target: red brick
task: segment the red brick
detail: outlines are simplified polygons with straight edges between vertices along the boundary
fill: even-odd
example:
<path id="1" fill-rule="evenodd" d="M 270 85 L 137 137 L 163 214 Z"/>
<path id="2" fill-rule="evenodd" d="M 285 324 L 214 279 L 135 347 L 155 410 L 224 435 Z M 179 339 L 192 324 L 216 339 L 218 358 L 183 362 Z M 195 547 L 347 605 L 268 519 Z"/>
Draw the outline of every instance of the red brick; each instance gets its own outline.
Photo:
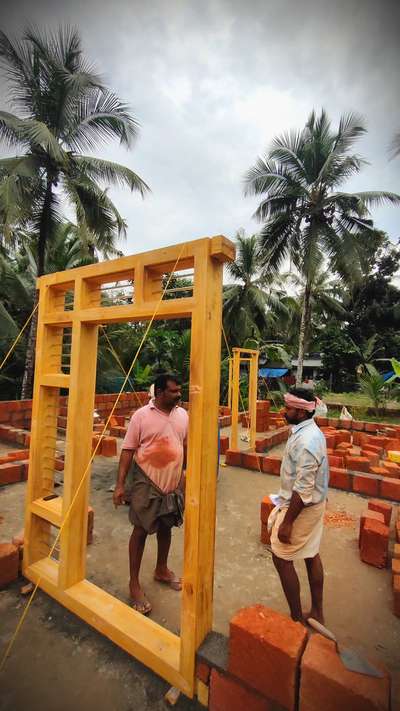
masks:
<path id="1" fill-rule="evenodd" d="M 400 545 L 399 543 L 395 543 L 393 549 L 393 558 L 398 559 L 400 559 Z"/>
<path id="2" fill-rule="evenodd" d="M 369 508 L 363 512 L 360 517 L 359 539 L 358 542 L 360 548 L 361 544 L 362 534 L 366 519 L 375 520 L 381 523 L 385 524 L 385 520 L 383 514 L 377 511 L 374 511 Z"/>
<path id="3" fill-rule="evenodd" d="M 257 453 L 243 452 L 242 455 L 242 467 L 257 471 L 261 471 L 260 467 L 259 456 Z"/>
<path id="4" fill-rule="evenodd" d="M 285 616 L 261 605 L 256 605 L 240 610 L 230 621 L 229 657 L 228 671 L 268 698 L 280 704 L 286 709 L 293 709 L 295 703 L 300 659 L 306 643 L 307 633 L 304 627 Z"/>
<path id="5" fill-rule="evenodd" d="M 268 529 L 268 525 L 265 523 L 261 522 L 260 538 L 260 542 L 265 545 L 270 543 L 270 532 Z"/>
<path id="6" fill-rule="evenodd" d="M 263 523 L 267 524 L 269 516 L 271 512 L 275 506 L 269 496 L 265 496 L 262 500 L 261 502 L 260 511 L 260 518 Z"/>
<path id="7" fill-rule="evenodd" d="M 380 456 L 381 456 L 383 452 L 382 447 L 377 445 L 370 441 L 368 441 L 362 446 L 369 451 L 370 451 L 374 452 Z M 368 438 L 369 440 L 372 438 Z"/>
<path id="8" fill-rule="evenodd" d="M 353 491 L 357 493 L 362 493 L 371 496 L 377 496 L 379 491 L 379 480 L 373 476 L 369 476 L 361 474 L 353 474 Z"/>
<path id="9" fill-rule="evenodd" d="M 350 477 L 346 470 L 341 468 L 330 467 L 330 471 L 329 486 L 336 488 L 345 490 L 349 490 L 351 487 Z"/>
<path id="10" fill-rule="evenodd" d="M 261 458 L 261 468 L 264 473 L 266 473 L 279 476 L 281 467 L 282 459 L 276 456 L 265 456 Z"/>
<path id="11" fill-rule="evenodd" d="M 380 485 L 380 493 L 382 497 L 392 500 L 400 502 L 400 480 L 391 478 L 382 478 Z"/>
<path id="12" fill-rule="evenodd" d="M 0 543 L 0 589 L 18 578 L 19 556 L 18 548 L 14 545 L 10 543 Z"/>
<path id="13" fill-rule="evenodd" d="M 220 438 L 220 453 L 224 455 L 229 447 L 229 437 L 225 435 L 221 435 Z"/>
<path id="14" fill-rule="evenodd" d="M 233 466 L 237 466 L 241 467 L 242 465 L 242 452 L 238 450 L 232 450 L 228 449 L 226 452 L 226 457 L 225 461 L 227 465 Z"/>
<path id="15" fill-rule="evenodd" d="M 336 447 L 340 444 L 351 444 L 352 439 L 351 434 L 349 431 L 338 430 L 335 435 L 336 443 Z"/>
<path id="16" fill-rule="evenodd" d="M 365 423 L 362 421 L 353 420 L 352 425 L 353 430 L 360 431 L 364 431 L 365 427 Z"/>
<path id="17" fill-rule="evenodd" d="M 386 451 L 400 451 L 400 439 L 396 438 L 390 438 L 385 447 Z"/>
<path id="18" fill-rule="evenodd" d="M 361 542 L 360 557 L 362 561 L 379 568 L 386 567 L 388 558 L 388 551 L 389 529 L 387 526 L 371 519 L 366 519 L 363 530 Z"/>
<path id="19" fill-rule="evenodd" d="M 19 462 L 21 466 L 21 479 L 22 481 L 26 481 L 28 480 L 29 470 L 29 459 L 27 459 L 20 462 Z"/>
<path id="20" fill-rule="evenodd" d="M 385 461 L 383 465 L 385 470 L 387 471 L 386 476 L 390 478 L 394 478 L 398 479 L 400 476 L 400 468 L 396 463 L 388 461 Z"/>
<path id="21" fill-rule="evenodd" d="M 400 575 L 397 575 L 394 580 L 393 583 L 393 611 L 396 616 L 400 617 Z"/>
<path id="22" fill-rule="evenodd" d="M 332 455 L 328 455 L 328 458 L 329 466 L 332 467 L 342 468 L 343 466 L 344 461 L 343 457 Z"/>
<path id="23" fill-rule="evenodd" d="M 380 459 L 378 454 L 374 452 L 365 449 L 361 449 L 361 451 L 360 456 L 365 457 L 369 460 L 371 469 L 372 472 L 372 467 L 378 467 L 379 465 Z"/>
<path id="24" fill-rule="evenodd" d="M 352 456 L 346 458 L 346 462 L 347 468 L 353 471 L 364 472 L 369 472 L 370 466 L 369 460 L 364 457 L 360 457 Z"/>
<path id="25" fill-rule="evenodd" d="M 395 537 L 396 543 L 399 543 L 400 545 L 400 521 L 397 521 L 395 525 Z"/>
<path id="26" fill-rule="evenodd" d="M 27 458 L 29 458 L 29 449 L 22 449 L 17 451 L 9 452 L 7 454 L 8 458 L 14 460 L 14 461 L 23 460 Z"/>
<path id="27" fill-rule="evenodd" d="M 384 467 L 378 466 L 371 466 L 370 471 L 370 473 L 375 475 L 377 476 L 384 477 L 388 474 L 387 473 Z"/>
<path id="28" fill-rule="evenodd" d="M 333 434 L 327 434 L 323 433 L 325 434 L 326 444 L 327 448 L 331 448 L 334 449 L 335 447 L 335 435 Z"/>
<path id="29" fill-rule="evenodd" d="M 365 431 L 367 432 L 376 433 L 379 428 L 379 425 L 376 423 L 366 422 L 365 425 Z"/>
<path id="30" fill-rule="evenodd" d="M 340 422 L 338 418 L 328 418 L 328 426 L 336 429 L 337 428 L 340 426 Z"/>
<path id="31" fill-rule="evenodd" d="M 352 428 L 352 420 L 340 419 L 340 427 L 347 430 L 351 430 Z"/>
<path id="32" fill-rule="evenodd" d="M 23 468 L 20 463 L 9 462 L 11 463 L 7 463 L 0 465 L 0 485 L 3 485 L 18 482 L 22 480 Z"/>
<path id="33" fill-rule="evenodd" d="M 392 513 L 392 505 L 386 502 L 382 501 L 378 499 L 372 499 L 368 501 L 368 509 L 374 511 L 381 513 L 384 517 L 385 525 L 390 526 L 391 517 Z"/>
<path id="34" fill-rule="evenodd" d="M 209 683 L 211 669 L 210 669 L 209 665 L 202 661 L 197 661 L 196 668 L 196 677 L 200 680 L 205 684 L 208 685 Z"/>
<path id="35" fill-rule="evenodd" d="M 316 423 L 319 427 L 323 427 L 328 425 L 328 418 L 326 417 L 315 417 L 314 419 Z"/>
<path id="36" fill-rule="evenodd" d="M 390 675 L 382 668 L 385 673 L 384 678 L 377 678 L 350 671 L 344 665 L 337 651 L 335 643 L 318 634 L 313 634 L 309 640 L 301 664 L 300 702 L 299 711 L 357 711 L 390 711 Z"/>
<path id="37" fill-rule="evenodd" d="M 117 442 L 115 437 L 109 437 L 105 436 L 102 440 L 101 445 L 101 455 L 107 457 L 113 457 L 117 455 Z"/>
<path id="38" fill-rule="evenodd" d="M 273 707 L 268 700 L 259 695 L 258 693 L 244 686 L 236 679 L 227 674 L 223 674 L 212 668 L 210 680 L 209 711 L 273 711 Z"/>

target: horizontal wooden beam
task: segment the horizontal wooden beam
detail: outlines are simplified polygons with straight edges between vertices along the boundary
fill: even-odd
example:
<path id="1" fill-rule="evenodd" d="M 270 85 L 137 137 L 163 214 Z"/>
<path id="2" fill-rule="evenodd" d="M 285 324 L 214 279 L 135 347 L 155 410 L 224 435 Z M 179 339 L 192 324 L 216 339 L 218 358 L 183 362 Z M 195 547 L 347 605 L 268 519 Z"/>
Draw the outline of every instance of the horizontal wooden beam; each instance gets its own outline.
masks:
<path id="1" fill-rule="evenodd" d="M 187 695 L 192 695 L 190 686 L 179 672 L 180 646 L 180 638 L 101 589 L 87 580 L 83 580 L 62 591 L 58 586 L 58 576 L 59 564 L 51 558 L 44 558 L 24 570 L 24 575 L 35 584 L 39 581 L 39 586 L 64 606 L 114 642 L 122 648 Z"/>
<path id="2" fill-rule="evenodd" d="M 99 307 L 84 309 L 77 313 L 76 317 L 85 323 L 100 324 L 119 322 L 150 320 L 157 309 L 156 320 L 165 319 L 186 318 L 190 318 L 195 304 L 193 297 L 173 300 L 169 299 L 161 302 L 152 302 L 137 304 L 122 305 L 106 307 Z"/>
<path id="3" fill-rule="evenodd" d="M 69 388 L 70 378 L 69 374 L 50 373 L 48 374 L 43 374 L 40 378 L 40 385 L 49 387 L 64 388 Z"/>
<path id="4" fill-rule="evenodd" d="M 47 500 L 40 498 L 33 501 L 30 506 L 31 513 L 36 515 L 49 522 L 60 529 L 62 521 L 62 497 L 58 496 Z"/>

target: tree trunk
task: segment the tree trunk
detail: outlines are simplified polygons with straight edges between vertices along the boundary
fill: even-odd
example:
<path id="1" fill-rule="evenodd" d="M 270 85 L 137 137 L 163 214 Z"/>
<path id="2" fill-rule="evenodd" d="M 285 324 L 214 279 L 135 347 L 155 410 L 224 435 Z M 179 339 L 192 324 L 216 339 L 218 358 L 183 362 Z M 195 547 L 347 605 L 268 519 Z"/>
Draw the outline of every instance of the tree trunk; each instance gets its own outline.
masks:
<path id="1" fill-rule="evenodd" d="M 296 378 L 296 387 L 300 387 L 303 379 L 303 366 L 307 329 L 310 318 L 311 280 L 307 279 L 302 308 L 301 320 L 299 336 L 298 362 Z"/>
<path id="2" fill-rule="evenodd" d="M 46 192 L 44 200 L 39 232 L 37 256 L 37 276 L 40 277 L 45 273 L 45 257 L 46 247 L 51 231 L 51 213 L 52 191 L 52 179 L 48 177 Z M 21 391 L 21 399 L 32 399 L 35 362 L 36 335 L 38 319 L 38 312 L 37 310 L 32 318 L 29 333 L 25 361 L 25 365 Z M 36 291 L 33 308 L 37 304 L 40 292 Z"/>
<path id="3" fill-rule="evenodd" d="M 29 330 L 25 361 L 25 367 L 23 377 L 21 392 L 21 399 L 31 399 L 33 390 L 33 382 L 35 359 L 35 355 L 36 337 L 38 317 L 38 313 L 37 309 L 32 318 Z M 39 297 L 39 293 L 38 289 L 35 293 L 33 308 L 35 308 Z"/>

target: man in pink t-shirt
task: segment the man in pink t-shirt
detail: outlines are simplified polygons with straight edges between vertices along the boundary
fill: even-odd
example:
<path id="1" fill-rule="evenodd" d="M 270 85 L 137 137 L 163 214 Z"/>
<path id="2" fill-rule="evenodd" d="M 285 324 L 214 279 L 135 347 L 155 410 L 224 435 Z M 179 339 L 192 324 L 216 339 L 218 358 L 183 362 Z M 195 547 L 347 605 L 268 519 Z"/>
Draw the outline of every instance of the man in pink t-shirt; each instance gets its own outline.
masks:
<path id="1" fill-rule="evenodd" d="M 116 487 L 113 496 L 115 506 L 122 504 L 125 496 L 124 484 L 134 456 L 133 482 L 129 516 L 134 527 L 129 544 L 130 576 L 130 592 L 133 608 L 145 615 L 151 612 L 151 606 L 139 584 L 139 573 L 146 540 L 148 534 L 157 533 L 158 553 L 154 578 L 176 590 L 181 590 L 181 581 L 167 566 L 168 556 L 171 543 L 171 527 L 182 525 L 184 504 L 183 491 L 183 470 L 185 466 L 188 416 L 185 410 L 177 405 L 181 398 L 181 387 L 177 378 L 170 374 L 163 374 L 157 378 L 154 385 L 155 397 L 145 406 L 136 411 L 131 419 L 122 446 Z"/>

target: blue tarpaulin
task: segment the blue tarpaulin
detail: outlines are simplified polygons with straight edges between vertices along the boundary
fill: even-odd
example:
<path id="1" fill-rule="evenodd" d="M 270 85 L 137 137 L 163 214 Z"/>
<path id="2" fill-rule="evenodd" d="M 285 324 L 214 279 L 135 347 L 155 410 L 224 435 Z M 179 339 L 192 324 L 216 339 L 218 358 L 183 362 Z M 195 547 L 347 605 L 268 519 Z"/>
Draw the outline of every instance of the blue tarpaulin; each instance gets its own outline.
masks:
<path id="1" fill-rule="evenodd" d="M 259 377 L 270 378 L 276 378 L 281 377 L 287 373 L 289 369 L 285 368 L 262 368 L 260 369 L 259 370 Z"/>
<path id="2" fill-rule="evenodd" d="M 386 381 L 391 378 L 394 374 L 394 371 L 389 371 L 391 372 L 384 373 L 383 376 L 384 381 Z"/>

